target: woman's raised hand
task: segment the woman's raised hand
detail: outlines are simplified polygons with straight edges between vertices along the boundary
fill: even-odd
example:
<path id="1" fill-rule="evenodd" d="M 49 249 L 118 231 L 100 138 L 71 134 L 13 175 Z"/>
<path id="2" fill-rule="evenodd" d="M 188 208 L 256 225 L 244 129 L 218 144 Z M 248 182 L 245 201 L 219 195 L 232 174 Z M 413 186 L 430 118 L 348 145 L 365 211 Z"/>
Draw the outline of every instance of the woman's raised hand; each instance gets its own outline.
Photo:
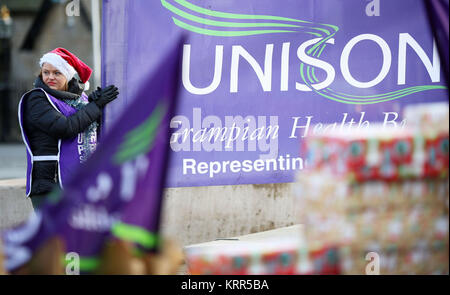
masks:
<path id="1" fill-rule="evenodd" d="M 118 88 L 114 85 L 110 85 L 104 88 L 102 88 L 98 87 L 97 90 L 96 90 L 89 95 L 89 101 L 93 101 L 99 106 L 97 107 L 103 108 L 104 106 L 117 98 L 119 94 Z"/>

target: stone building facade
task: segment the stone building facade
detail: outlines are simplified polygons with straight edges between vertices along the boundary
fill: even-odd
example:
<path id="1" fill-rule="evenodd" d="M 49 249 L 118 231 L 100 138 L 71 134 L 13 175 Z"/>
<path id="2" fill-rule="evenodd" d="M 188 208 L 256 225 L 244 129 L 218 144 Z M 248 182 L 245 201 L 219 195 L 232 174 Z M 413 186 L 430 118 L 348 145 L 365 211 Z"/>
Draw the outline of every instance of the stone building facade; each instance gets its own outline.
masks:
<path id="1" fill-rule="evenodd" d="M 39 72 L 39 59 L 45 53 L 57 47 L 64 47 L 79 56 L 84 62 L 93 68 L 92 32 L 90 25 L 90 13 L 91 5 L 90 0 L 80 0 L 84 14 L 69 16 L 66 12 L 67 7 L 72 1 L 63 0 L 57 1 L 49 0 L 49 8 L 43 17 L 41 7 L 47 0 L 0 0 L 0 7 L 4 5 L 9 8 L 12 21 L 11 55 L 9 81 L 9 109 L 10 131 L 6 141 L 14 142 L 21 141 L 21 137 L 17 117 L 17 109 L 18 103 L 23 93 L 32 88 L 36 76 Z M 29 38 L 34 39 L 32 48 L 24 50 L 23 45 Z M 37 21 L 40 17 L 43 21 Z M 91 81 L 91 87 L 95 87 Z M 33 31 L 38 31 L 36 35 Z M 4 97 L 0 99 L 8 99 Z"/>

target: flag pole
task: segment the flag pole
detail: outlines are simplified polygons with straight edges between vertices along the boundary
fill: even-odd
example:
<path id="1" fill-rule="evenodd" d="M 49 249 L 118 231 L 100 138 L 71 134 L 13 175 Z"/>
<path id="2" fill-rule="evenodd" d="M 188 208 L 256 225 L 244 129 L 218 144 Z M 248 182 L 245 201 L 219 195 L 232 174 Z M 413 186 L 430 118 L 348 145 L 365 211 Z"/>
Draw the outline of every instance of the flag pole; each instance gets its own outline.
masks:
<path id="1" fill-rule="evenodd" d="M 93 51 L 94 73 L 94 80 L 95 86 L 99 86 L 101 81 L 101 30 L 100 7 L 100 0 L 91 0 L 92 25 L 92 37 Z"/>

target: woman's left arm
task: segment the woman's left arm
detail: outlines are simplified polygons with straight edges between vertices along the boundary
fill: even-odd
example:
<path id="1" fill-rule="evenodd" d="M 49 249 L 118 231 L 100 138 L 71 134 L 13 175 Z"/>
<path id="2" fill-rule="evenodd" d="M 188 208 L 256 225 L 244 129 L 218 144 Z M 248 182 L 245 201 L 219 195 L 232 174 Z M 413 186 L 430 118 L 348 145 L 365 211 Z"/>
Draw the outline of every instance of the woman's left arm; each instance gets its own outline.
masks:
<path id="1" fill-rule="evenodd" d="M 86 106 L 73 115 L 67 117 L 55 110 L 48 101 L 44 94 L 40 92 L 33 92 L 27 101 L 25 112 L 29 122 L 39 129 L 53 137 L 56 138 L 66 139 L 75 137 L 79 133 L 83 132 L 88 126 L 99 119 L 101 115 L 101 109 L 93 102 L 88 103 Z"/>

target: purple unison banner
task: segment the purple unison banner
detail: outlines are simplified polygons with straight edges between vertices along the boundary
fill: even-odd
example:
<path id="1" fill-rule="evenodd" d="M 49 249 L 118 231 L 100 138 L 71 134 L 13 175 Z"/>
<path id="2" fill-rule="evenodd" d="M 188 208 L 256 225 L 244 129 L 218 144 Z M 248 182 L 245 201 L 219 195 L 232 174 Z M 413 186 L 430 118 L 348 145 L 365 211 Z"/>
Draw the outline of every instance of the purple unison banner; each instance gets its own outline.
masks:
<path id="1" fill-rule="evenodd" d="M 47 239 L 56 235 L 63 239 L 67 253 L 76 253 L 80 259 L 80 270 L 84 273 L 94 272 L 99 262 L 99 255 L 107 238 L 116 238 L 132 242 L 142 251 L 152 251 L 157 249 L 159 240 L 158 236 L 162 196 L 169 156 L 169 121 L 173 117 L 179 86 L 180 55 L 183 41 L 179 37 L 165 53 L 158 66 L 143 75 L 145 86 L 136 92 L 134 99 L 111 128 L 111 132 L 105 135 L 95 153 L 77 169 L 63 190 L 54 191 L 47 197 L 46 201 L 26 223 L 3 233 L 6 256 L 6 268 L 11 272 L 28 261 L 36 250 L 40 248 Z"/>
<path id="2" fill-rule="evenodd" d="M 115 120 L 131 101 L 134 93 L 143 82 L 142 73 L 155 66 L 174 38 L 184 31 L 188 36 L 183 47 L 180 98 L 179 108 L 170 123 L 172 158 L 169 167 L 167 187 L 277 183 L 292 182 L 296 171 L 304 167 L 303 159 L 298 157 L 302 140 L 320 130 L 320 126 L 331 124 L 337 128 L 364 128 L 377 122 L 387 125 L 404 125 L 402 110 L 407 104 L 447 101 L 448 97 L 437 48 L 422 0 L 371 1 L 365 0 L 227 0 L 199 0 L 113 1 L 103 0 L 103 76 L 105 84 L 115 83 L 121 90 L 121 98 L 107 108 L 105 123 Z"/>

